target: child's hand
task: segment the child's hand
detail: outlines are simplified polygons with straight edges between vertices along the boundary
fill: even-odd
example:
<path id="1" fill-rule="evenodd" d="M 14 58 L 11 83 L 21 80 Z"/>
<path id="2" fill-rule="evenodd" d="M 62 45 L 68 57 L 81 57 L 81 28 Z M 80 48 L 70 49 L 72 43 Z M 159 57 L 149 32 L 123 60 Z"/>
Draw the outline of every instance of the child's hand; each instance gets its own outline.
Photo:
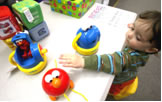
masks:
<path id="1" fill-rule="evenodd" d="M 70 67 L 79 68 L 83 68 L 84 66 L 84 61 L 83 57 L 79 56 L 80 55 L 70 54 L 63 54 L 58 58 L 60 59 L 59 64 L 63 64 L 64 67 Z"/>

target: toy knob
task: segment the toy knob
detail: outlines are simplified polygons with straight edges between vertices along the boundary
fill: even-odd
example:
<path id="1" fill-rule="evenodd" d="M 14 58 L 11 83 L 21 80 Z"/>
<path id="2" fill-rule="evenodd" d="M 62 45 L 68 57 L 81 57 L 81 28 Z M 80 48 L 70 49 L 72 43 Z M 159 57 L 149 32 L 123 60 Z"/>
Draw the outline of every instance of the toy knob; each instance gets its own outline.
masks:
<path id="1" fill-rule="evenodd" d="M 42 49 L 41 52 L 43 54 L 47 53 L 49 51 L 46 49 Z"/>
<path id="2" fill-rule="evenodd" d="M 58 78 L 54 78 L 52 82 L 53 87 L 58 88 L 59 88 L 61 84 L 61 80 Z"/>

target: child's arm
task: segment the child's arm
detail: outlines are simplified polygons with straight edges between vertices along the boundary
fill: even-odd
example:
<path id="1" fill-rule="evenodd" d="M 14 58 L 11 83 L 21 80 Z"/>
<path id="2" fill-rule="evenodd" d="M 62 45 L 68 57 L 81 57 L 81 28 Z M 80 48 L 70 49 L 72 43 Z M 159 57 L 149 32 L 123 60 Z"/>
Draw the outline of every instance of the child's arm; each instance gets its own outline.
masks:
<path id="1" fill-rule="evenodd" d="M 148 56 L 144 54 L 135 52 L 130 50 L 126 50 L 121 52 L 119 51 L 112 54 L 94 55 L 88 56 L 86 57 L 82 57 L 78 55 L 72 54 L 64 54 L 60 56 L 60 64 L 63 64 L 64 67 L 68 67 L 81 68 L 90 69 L 94 70 L 101 71 L 113 74 L 118 74 L 124 71 L 134 70 L 135 72 L 137 69 L 137 67 L 142 66 L 144 65 L 148 58 Z"/>
<path id="2" fill-rule="evenodd" d="M 101 71 L 101 70 L 108 73 L 112 73 L 113 74 L 117 72 L 118 73 L 120 73 L 121 72 L 124 65 L 121 65 L 121 60 L 122 60 L 121 56 L 120 56 L 115 53 L 112 55 L 105 55 L 107 54 L 101 55 L 93 55 L 85 57 L 79 56 L 80 55 L 70 54 L 63 54 L 58 58 L 60 59 L 59 63 L 63 65 L 65 67 L 81 68 L 83 68 L 95 70 Z M 118 60 L 119 58 L 119 62 Z M 112 56 L 114 57 L 111 57 Z M 116 68 L 117 67 L 119 68 Z"/>

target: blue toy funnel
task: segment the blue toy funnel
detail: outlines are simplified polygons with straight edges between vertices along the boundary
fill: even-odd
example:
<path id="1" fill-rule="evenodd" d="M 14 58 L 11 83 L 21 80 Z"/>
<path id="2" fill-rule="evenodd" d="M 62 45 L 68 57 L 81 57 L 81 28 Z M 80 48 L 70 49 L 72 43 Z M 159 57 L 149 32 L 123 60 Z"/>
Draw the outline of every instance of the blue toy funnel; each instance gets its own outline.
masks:
<path id="1" fill-rule="evenodd" d="M 81 27 L 78 31 L 77 33 L 78 35 L 81 31 L 82 34 L 78 41 L 77 42 L 78 45 L 82 48 L 83 48 L 87 49 L 92 48 L 96 45 L 100 38 L 100 33 L 99 29 L 95 26 L 93 26 L 95 25 L 91 26 L 85 30 L 84 31 Z"/>

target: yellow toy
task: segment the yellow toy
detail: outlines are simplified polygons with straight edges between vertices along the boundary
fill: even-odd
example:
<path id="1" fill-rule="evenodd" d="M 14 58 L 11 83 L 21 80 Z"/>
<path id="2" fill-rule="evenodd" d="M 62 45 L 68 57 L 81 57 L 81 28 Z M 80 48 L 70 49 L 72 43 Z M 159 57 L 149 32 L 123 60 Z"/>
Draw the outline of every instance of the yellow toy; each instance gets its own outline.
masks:
<path id="1" fill-rule="evenodd" d="M 72 43 L 73 48 L 79 53 L 83 55 L 90 55 L 95 54 L 98 50 L 100 42 L 99 41 L 100 37 L 100 33 L 98 28 L 95 26 L 90 26 L 90 28 L 85 29 L 87 30 L 82 30 L 81 28 L 78 30 L 77 35 L 74 39 Z"/>
<path id="2" fill-rule="evenodd" d="M 12 50 L 12 51 L 16 49 L 16 48 L 11 41 L 12 38 L 9 38 L 2 41 Z"/>
<path id="3" fill-rule="evenodd" d="M 122 89 L 120 93 L 114 96 L 113 96 L 115 100 L 119 100 L 124 98 L 135 93 L 137 89 L 138 85 L 138 77 L 136 77 L 134 81 L 131 85 L 129 85 Z"/>
<path id="4" fill-rule="evenodd" d="M 44 69 L 47 63 L 47 58 L 45 53 L 47 52 L 47 49 L 43 49 L 40 45 L 41 44 L 36 43 L 32 43 L 32 42 L 28 34 L 24 33 L 20 33 L 16 35 L 12 38 L 12 41 L 16 46 L 17 47 L 16 50 L 15 50 L 9 55 L 9 59 L 10 63 L 18 67 L 19 70 L 25 73 L 30 75 L 35 74 L 39 72 Z"/>
<path id="5" fill-rule="evenodd" d="M 81 33 L 79 33 L 74 39 L 72 43 L 73 48 L 79 53 L 83 55 L 90 55 L 95 54 L 98 50 L 100 42 L 98 41 L 96 45 L 92 48 L 88 49 L 80 48 L 82 47 L 78 46 L 77 42 L 81 35 Z"/>

